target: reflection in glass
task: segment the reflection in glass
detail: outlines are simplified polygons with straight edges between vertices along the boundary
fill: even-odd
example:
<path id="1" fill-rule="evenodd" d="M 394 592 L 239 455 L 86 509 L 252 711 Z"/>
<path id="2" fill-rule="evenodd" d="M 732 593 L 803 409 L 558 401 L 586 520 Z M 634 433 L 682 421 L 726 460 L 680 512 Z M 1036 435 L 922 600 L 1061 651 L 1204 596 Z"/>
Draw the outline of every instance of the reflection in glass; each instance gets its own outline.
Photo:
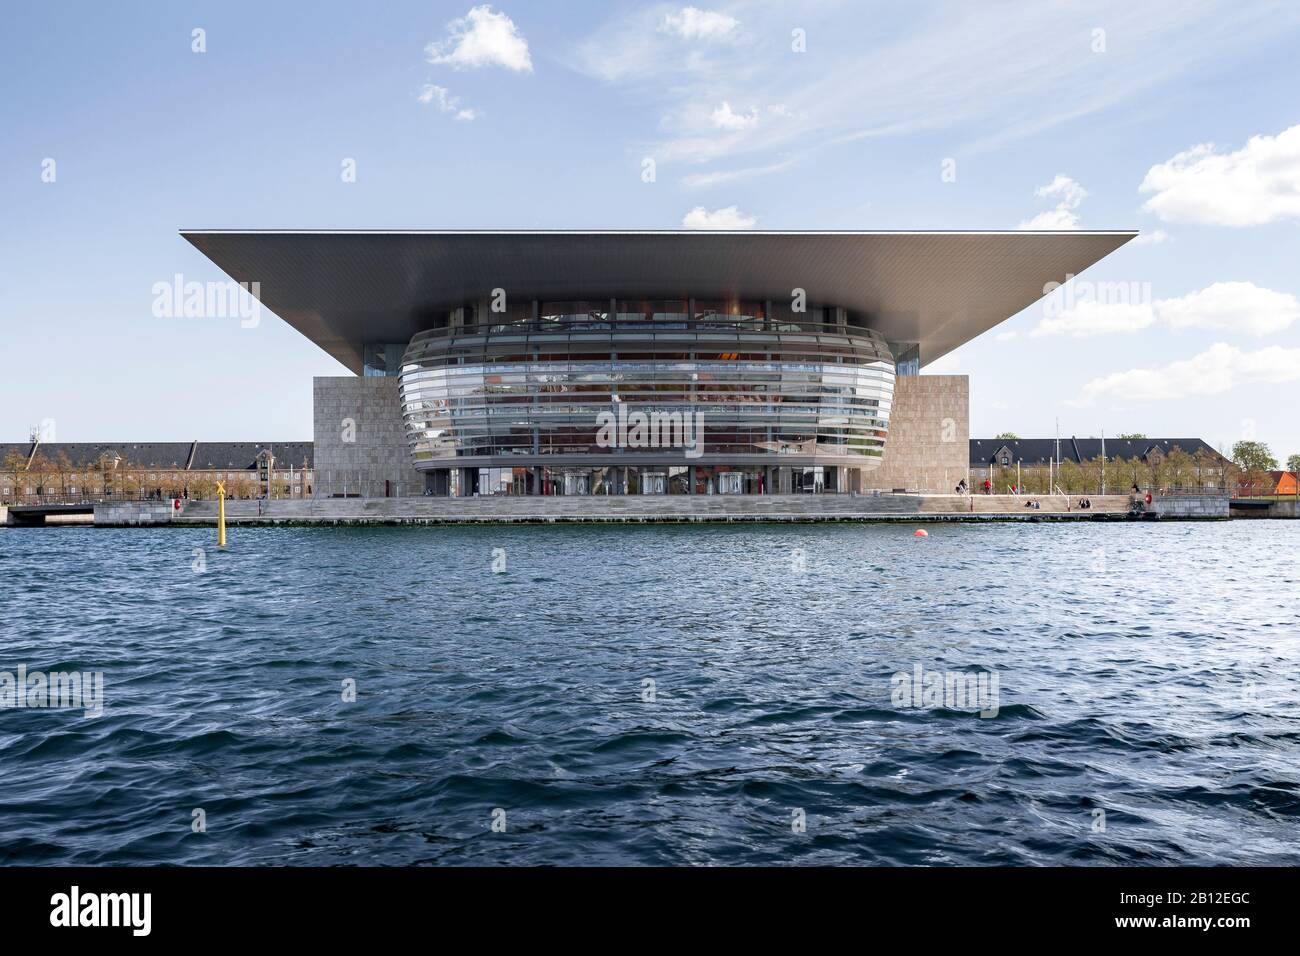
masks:
<path id="1" fill-rule="evenodd" d="M 417 467 L 426 470 L 469 467 L 459 481 L 460 494 L 758 494 L 774 492 L 773 466 L 791 469 L 784 483 L 794 489 L 829 490 L 837 479 L 833 467 L 819 480 L 817 469 L 831 465 L 870 469 L 880 462 L 891 414 L 896 366 L 890 347 L 875 331 L 850 325 L 833 334 L 825 330 L 823 309 L 797 314 L 757 301 L 653 300 L 618 299 L 531 303 L 513 307 L 495 332 L 479 328 L 472 337 L 454 322 L 415 335 L 400 362 L 403 418 Z"/>

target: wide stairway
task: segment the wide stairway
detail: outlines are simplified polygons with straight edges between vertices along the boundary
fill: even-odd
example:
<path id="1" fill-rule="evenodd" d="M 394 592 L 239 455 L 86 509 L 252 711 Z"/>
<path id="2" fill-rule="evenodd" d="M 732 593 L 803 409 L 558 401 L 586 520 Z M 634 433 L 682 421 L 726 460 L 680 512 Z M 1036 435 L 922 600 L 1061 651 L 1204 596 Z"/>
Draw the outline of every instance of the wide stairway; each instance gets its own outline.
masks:
<path id="1" fill-rule="evenodd" d="M 1048 495 L 1013 496 L 1009 495 L 976 495 L 972 496 L 934 495 L 923 496 L 922 512 L 943 514 L 963 512 L 992 515 L 1024 515 L 1028 517 L 1046 514 L 1126 514 L 1129 510 L 1129 495 L 1082 496 L 1091 501 L 1091 508 L 1079 509 L 1080 496 Z M 1038 508 L 1030 507 L 1028 503 L 1036 503 Z"/>

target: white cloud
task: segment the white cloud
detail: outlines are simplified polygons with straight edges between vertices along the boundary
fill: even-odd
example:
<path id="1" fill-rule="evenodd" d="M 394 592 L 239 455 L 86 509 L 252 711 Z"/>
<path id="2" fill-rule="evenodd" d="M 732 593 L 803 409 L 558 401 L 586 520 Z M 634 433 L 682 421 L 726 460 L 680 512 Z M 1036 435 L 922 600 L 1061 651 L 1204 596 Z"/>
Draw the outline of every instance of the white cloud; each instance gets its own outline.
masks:
<path id="1" fill-rule="evenodd" d="M 1051 182 L 1035 190 L 1035 196 L 1039 198 L 1058 198 L 1062 205 L 1072 209 L 1078 207 L 1088 194 L 1086 190 L 1076 181 L 1064 174 L 1058 174 Z"/>
<path id="2" fill-rule="evenodd" d="M 1031 337 L 1062 335 L 1078 338 L 1137 332 L 1159 323 L 1174 331 L 1194 329 L 1239 332 L 1258 337 L 1283 331 L 1300 319 L 1300 301 L 1293 295 L 1259 287 L 1249 282 L 1220 282 L 1181 297 L 1145 303 L 1137 295 L 1126 301 L 1107 301 L 1094 298 L 1085 299 L 1058 313 L 1046 315 L 1030 333 Z M 1127 287 L 1117 284 L 1121 292 Z"/>
<path id="3" fill-rule="evenodd" d="M 1084 386 L 1081 399 L 1069 404 L 1088 405 L 1100 400 L 1149 401 L 1199 399 L 1224 393 L 1240 385 L 1285 383 L 1300 380 L 1300 349 L 1272 346 L 1249 353 L 1224 343 L 1216 343 L 1199 355 L 1156 368 L 1138 368 L 1093 379 Z"/>
<path id="4" fill-rule="evenodd" d="M 660 26 L 661 31 L 676 34 L 686 39 L 699 39 L 708 41 L 724 39 L 733 35 L 739 22 L 731 16 L 713 11 L 706 11 L 692 6 L 688 6 L 666 14 Z"/>
<path id="5" fill-rule="evenodd" d="M 507 14 L 495 12 L 486 4 L 471 8 L 465 17 L 452 20 L 448 23 L 449 37 L 443 41 L 427 44 L 426 53 L 430 63 L 452 66 L 457 69 L 498 66 L 514 71 L 531 72 L 533 68 L 527 42 Z"/>
<path id="6" fill-rule="evenodd" d="M 1126 302 L 1104 303 L 1089 299 L 1080 302 L 1058 314 L 1045 316 L 1029 334 L 1033 337 L 1064 335 L 1076 338 L 1090 337 L 1099 335 L 1137 332 L 1154 324 L 1155 317 L 1150 303 L 1130 303 Z"/>
<path id="7" fill-rule="evenodd" d="M 1204 289 L 1181 298 L 1161 300 L 1155 303 L 1155 310 L 1160 320 L 1173 329 L 1199 329 L 1239 331 L 1259 337 L 1285 330 L 1300 318 L 1300 301 L 1293 295 L 1259 287 L 1249 282 L 1217 282 Z"/>
<path id="8" fill-rule="evenodd" d="M 1273 6 L 1264 18 L 1247 5 L 1214 0 L 1188 4 L 1141 4 L 1126 0 L 1095 0 L 1090 4 L 1029 4 L 1012 21 L 989 15 L 981 4 L 936 0 L 928 16 L 884 26 L 869 4 L 802 4 L 796 25 L 786 5 L 746 0 L 727 0 L 727 17 L 740 20 L 721 43 L 685 42 L 673 23 L 688 27 L 679 5 L 623 5 L 562 54 L 566 64 L 608 83 L 626 87 L 644 107 L 643 126 L 658 117 L 659 131 L 627 146 L 634 156 L 655 155 L 662 175 L 674 165 L 709 171 L 719 164 L 759 170 L 788 155 L 822 156 L 835 145 L 944 132 L 949 156 L 984 151 L 1085 121 L 1151 89 L 1172 86 L 1210 58 L 1228 62 L 1262 38 L 1272 38 L 1300 23 L 1300 4 Z M 759 122 L 743 130 L 723 131 L 713 124 L 712 111 L 724 98 L 734 104 L 782 103 L 791 113 L 786 122 L 770 122 L 761 105 Z M 1109 34 L 1126 37 L 1100 57 L 1087 52 L 1091 30 L 1104 21 Z M 791 29 L 806 29 L 808 53 L 791 50 Z M 667 21 L 665 10 L 680 11 Z"/>
<path id="9" fill-rule="evenodd" d="M 1007 331 L 1003 331 L 995 334 L 995 341 L 1012 341 L 1018 338 L 1018 332 L 1009 330 Z"/>
<path id="10" fill-rule="evenodd" d="M 1076 211 L 1088 193 L 1078 182 L 1063 174 L 1058 174 L 1051 182 L 1035 190 L 1035 197 L 1057 200 L 1057 204 L 1053 209 L 1040 213 L 1028 220 L 1021 222 L 1017 228 L 1023 230 L 1075 230 L 1079 228 L 1080 218 Z"/>
<path id="11" fill-rule="evenodd" d="M 788 169 L 796 164 L 798 157 L 792 157 L 774 163 L 753 167 L 688 174 L 681 179 L 686 186 L 699 187 L 711 186 L 746 178 L 774 173 Z"/>
<path id="12" fill-rule="evenodd" d="M 747 113 L 737 113 L 733 111 L 729 103 L 724 100 L 721 106 L 712 112 L 711 117 L 714 125 L 720 129 L 733 130 L 744 130 L 758 123 L 758 111 L 755 107 Z"/>
<path id="13" fill-rule="evenodd" d="M 1148 170 L 1138 192 L 1153 194 L 1142 207 L 1167 222 L 1186 222 L 1237 227 L 1263 224 L 1282 219 L 1300 219 L 1300 125 L 1288 128 L 1276 136 L 1253 136 L 1240 151 L 1220 154 L 1212 143 L 1199 144 Z"/>
<path id="14" fill-rule="evenodd" d="M 1165 230 L 1157 228 L 1151 231 L 1144 231 L 1131 241 L 1131 245 L 1155 245 L 1162 244 L 1169 240 L 1169 235 Z"/>
<path id="15" fill-rule="evenodd" d="M 710 212 L 702 206 L 695 207 L 683 217 L 682 226 L 687 229 L 712 230 L 739 230 L 752 229 L 757 223 L 757 218 L 743 214 L 739 211 L 737 206 L 733 205 Z"/>
<path id="16" fill-rule="evenodd" d="M 1017 229 L 1024 230 L 1039 230 L 1058 231 L 1077 230 L 1079 226 L 1079 217 L 1076 213 L 1059 207 L 1038 214 L 1033 217 L 1018 224 Z"/>
<path id="17" fill-rule="evenodd" d="M 462 107 L 458 98 L 451 95 L 447 88 L 432 84 L 425 84 L 417 96 L 417 101 L 426 105 L 435 105 L 441 113 L 453 113 L 455 119 L 461 121 L 472 121 L 480 115 L 476 109 Z"/>

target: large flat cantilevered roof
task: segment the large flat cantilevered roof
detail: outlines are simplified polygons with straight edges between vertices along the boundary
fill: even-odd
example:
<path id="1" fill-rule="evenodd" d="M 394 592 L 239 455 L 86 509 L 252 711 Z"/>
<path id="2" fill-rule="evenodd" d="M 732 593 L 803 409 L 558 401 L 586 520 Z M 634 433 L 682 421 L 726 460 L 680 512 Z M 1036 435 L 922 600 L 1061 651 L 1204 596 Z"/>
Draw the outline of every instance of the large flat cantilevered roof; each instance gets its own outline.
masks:
<path id="1" fill-rule="evenodd" d="M 258 282 L 263 305 L 356 373 L 361 371 L 364 344 L 406 342 L 440 311 L 492 297 L 492 289 L 505 289 L 508 300 L 597 300 L 611 297 L 790 300 L 794 288 L 805 290 L 808 304 L 843 306 L 854 320 L 880 331 L 891 343 L 919 343 L 922 364 L 929 363 L 1042 298 L 1045 284 L 1075 276 L 1137 235 L 1135 231 L 868 232 L 672 231 L 352 231 L 182 230 L 181 235 L 237 282 Z"/>

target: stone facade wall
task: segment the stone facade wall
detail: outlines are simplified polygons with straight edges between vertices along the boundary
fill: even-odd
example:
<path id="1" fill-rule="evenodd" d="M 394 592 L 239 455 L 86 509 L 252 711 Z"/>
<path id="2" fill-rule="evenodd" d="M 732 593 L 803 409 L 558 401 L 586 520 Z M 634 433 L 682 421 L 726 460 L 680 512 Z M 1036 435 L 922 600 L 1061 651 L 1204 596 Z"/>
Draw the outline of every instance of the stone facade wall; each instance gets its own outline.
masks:
<path id="1" fill-rule="evenodd" d="M 1163 517 L 1204 518 L 1229 518 L 1229 498 L 1225 495 L 1214 495 L 1162 496 L 1156 495 L 1153 499 L 1152 509 Z"/>
<path id="2" fill-rule="evenodd" d="M 131 501 L 98 503 L 94 505 L 94 513 L 93 524 L 98 525 L 124 525 L 129 526 L 167 524 L 171 522 L 174 516 L 174 509 L 171 499 L 160 501 Z"/>
<path id="3" fill-rule="evenodd" d="M 413 467 L 403 425 L 400 402 L 398 377 L 316 377 L 313 381 L 315 498 L 343 495 L 370 498 L 424 495 L 424 475 Z"/>
<path id="4" fill-rule="evenodd" d="M 1269 511 L 1269 517 L 1295 519 L 1298 515 L 1298 502 L 1293 499 L 1291 500 L 1279 500 L 1271 503 Z"/>
<path id="5" fill-rule="evenodd" d="M 864 473 L 864 489 L 893 489 L 950 494 L 969 469 L 969 377 L 964 375 L 900 376 L 896 379 L 892 411 L 883 459 L 879 468 Z"/>

